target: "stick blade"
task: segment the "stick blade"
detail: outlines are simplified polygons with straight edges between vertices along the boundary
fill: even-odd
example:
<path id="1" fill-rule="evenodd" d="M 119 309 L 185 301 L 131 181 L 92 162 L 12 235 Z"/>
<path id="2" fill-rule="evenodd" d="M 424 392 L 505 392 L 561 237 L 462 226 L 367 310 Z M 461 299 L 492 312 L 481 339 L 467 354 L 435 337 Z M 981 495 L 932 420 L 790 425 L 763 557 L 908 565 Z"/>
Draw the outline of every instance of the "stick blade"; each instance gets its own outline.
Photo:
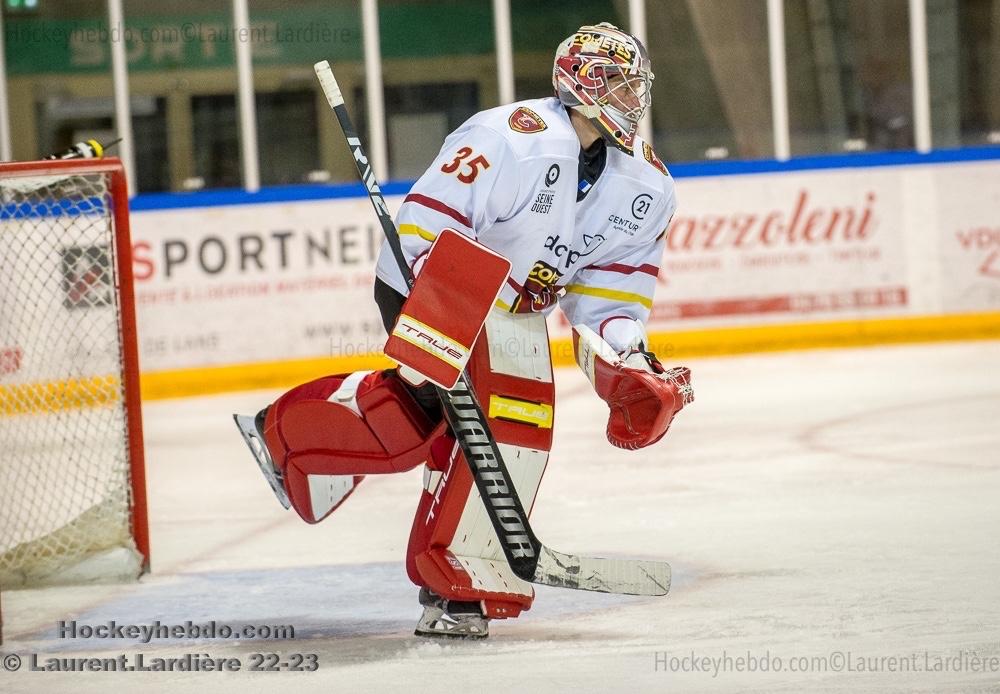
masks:
<path id="1" fill-rule="evenodd" d="M 662 596 L 669 592 L 671 581 L 671 569 L 668 563 L 659 561 L 584 557 L 566 554 L 542 547 L 534 575 L 529 582 L 558 587 L 618 594 L 653 596 Z"/>

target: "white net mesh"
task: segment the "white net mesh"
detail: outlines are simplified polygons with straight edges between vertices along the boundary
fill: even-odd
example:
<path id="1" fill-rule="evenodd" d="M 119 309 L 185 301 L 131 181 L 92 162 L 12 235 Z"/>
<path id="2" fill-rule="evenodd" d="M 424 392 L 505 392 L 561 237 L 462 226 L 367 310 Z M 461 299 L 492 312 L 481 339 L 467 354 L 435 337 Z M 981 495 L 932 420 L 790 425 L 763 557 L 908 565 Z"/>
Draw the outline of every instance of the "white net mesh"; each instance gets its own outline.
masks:
<path id="1" fill-rule="evenodd" d="M 5 587 L 137 576 L 141 561 L 131 534 L 128 430 L 124 397 L 121 319 L 115 258 L 116 247 L 110 173 L 0 176 L 0 584 Z"/>

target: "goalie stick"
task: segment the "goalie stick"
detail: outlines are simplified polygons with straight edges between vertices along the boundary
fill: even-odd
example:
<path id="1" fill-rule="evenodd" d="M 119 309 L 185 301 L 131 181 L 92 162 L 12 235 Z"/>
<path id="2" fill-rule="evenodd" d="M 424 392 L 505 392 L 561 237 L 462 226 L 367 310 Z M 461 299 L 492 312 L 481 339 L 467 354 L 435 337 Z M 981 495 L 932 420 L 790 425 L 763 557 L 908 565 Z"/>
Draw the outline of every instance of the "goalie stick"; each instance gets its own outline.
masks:
<path id="1" fill-rule="evenodd" d="M 610 593 L 641 595 L 665 595 L 669 590 L 671 573 L 669 563 L 656 561 L 586 557 L 558 552 L 543 545 L 535 535 L 477 398 L 469 383 L 467 373 L 463 373 L 451 391 L 436 387 L 447 420 L 461 447 L 486 510 L 509 564 L 516 575 L 526 581 L 537 584 Z M 358 174 L 365 186 L 395 260 L 409 288 L 414 284 L 413 274 L 404 257 L 398 233 L 373 171 L 346 108 L 343 97 L 328 61 L 321 61 L 314 66 L 317 77 L 350 147 Z"/>

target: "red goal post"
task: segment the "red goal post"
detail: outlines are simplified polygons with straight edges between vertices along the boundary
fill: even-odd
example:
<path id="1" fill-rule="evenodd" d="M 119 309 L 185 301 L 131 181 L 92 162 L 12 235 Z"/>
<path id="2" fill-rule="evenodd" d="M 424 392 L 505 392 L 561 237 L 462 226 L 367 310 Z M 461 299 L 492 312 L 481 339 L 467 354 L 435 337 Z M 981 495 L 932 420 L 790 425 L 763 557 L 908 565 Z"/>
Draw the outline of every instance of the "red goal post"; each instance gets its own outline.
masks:
<path id="1" fill-rule="evenodd" d="M 119 159 L 0 163 L 0 584 L 2 588 L 134 578 L 148 570 L 150 560 L 127 184 Z"/>

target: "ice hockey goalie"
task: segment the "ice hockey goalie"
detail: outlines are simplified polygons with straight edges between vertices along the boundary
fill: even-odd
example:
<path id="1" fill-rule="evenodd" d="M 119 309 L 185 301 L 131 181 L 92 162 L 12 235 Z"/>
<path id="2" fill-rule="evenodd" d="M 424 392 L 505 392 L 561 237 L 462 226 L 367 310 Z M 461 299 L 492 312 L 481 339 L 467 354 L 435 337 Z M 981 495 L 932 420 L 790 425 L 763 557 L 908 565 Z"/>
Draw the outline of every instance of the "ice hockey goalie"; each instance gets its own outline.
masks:
<path id="1" fill-rule="evenodd" d="M 687 368 L 665 369 L 648 349 L 644 326 L 651 307 L 667 227 L 676 207 L 673 180 L 649 144 L 637 135 L 638 122 L 649 105 L 653 76 L 646 50 L 636 38 L 608 24 L 582 27 L 558 45 L 553 68 L 554 97 L 519 102 L 478 113 L 447 137 L 438 156 L 408 194 L 396 218 L 405 257 L 417 278 L 409 289 L 387 245 L 380 255 L 374 292 L 389 338 L 386 351 L 402 364 L 397 370 L 330 375 L 291 389 L 254 417 L 237 417 L 237 423 L 280 502 L 314 524 L 345 502 L 367 475 L 400 472 L 424 465 L 424 480 L 406 554 L 406 567 L 424 609 L 415 631 L 420 636 L 486 637 L 490 619 L 515 617 L 532 605 L 533 588 L 511 572 L 475 487 L 466 461 L 443 419 L 434 384 L 447 388 L 466 369 L 525 508 L 530 510 L 548 460 L 555 409 L 552 370 L 545 316 L 558 304 L 572 324 L 576 360 L 610 410 L 605 432 L 611 445 L 634 450 L 654 444 L 664 436 L 677 413 L 694 399 Z"/>

